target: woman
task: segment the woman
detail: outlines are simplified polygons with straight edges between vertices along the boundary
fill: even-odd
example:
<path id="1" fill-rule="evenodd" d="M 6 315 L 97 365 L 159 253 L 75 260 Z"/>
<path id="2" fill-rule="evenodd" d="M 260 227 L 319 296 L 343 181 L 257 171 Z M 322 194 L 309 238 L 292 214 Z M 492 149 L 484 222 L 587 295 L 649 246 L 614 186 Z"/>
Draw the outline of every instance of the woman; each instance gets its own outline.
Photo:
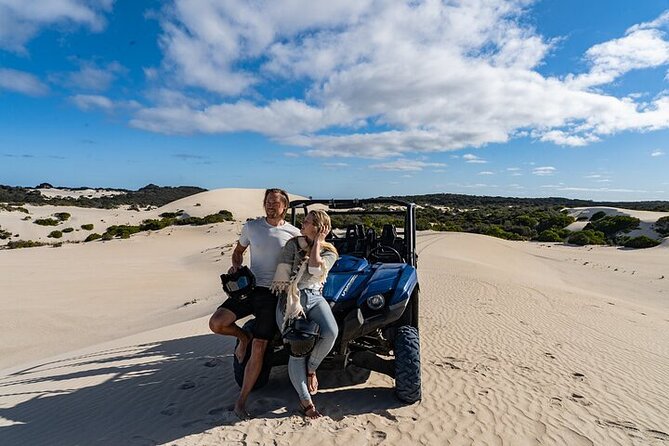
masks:
<path id="1" fill-rule="evenodd" d="M 329 271 L 337 259 L 337 252 L 333 245 L 325 241 L 326 235 L 330 232 L 331 221 L 327 213 L 321 210 L 312 210 L 307 215 L 300 230 L 302 235 L 289 240 L 283 249 L 271 288 L 276 294 L 281 293 L 282 297 L 277 306 L 277 322 L 282 333 L 293 318 L 305 317 L 319 325 L 320 335 L 309 355 L 302 357 L 291 356 L 288 365 L 290 379 L 298 394 L 302 411 L 308 418 L 317 418 L 322 416 L 316 409 L 311 398 L 317 391 L 318 385 L 316 370 L 322 361 L 332 348 L 338 333 L 337 325 L 329 305 L 322 296 L 322 288 Z"/>

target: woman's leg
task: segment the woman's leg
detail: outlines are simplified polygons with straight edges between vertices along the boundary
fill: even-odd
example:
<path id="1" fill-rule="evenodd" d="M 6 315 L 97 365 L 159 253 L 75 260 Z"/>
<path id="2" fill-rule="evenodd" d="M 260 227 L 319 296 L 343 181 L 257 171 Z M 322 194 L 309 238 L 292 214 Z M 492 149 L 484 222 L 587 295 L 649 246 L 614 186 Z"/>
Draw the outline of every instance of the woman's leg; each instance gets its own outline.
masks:
<path id="1" fill-rule="evenodd" d="M 307 401 L 311 404 L 311 399 L 307 385 L 306 362 L 306 357 L 296 357 L 290 356 L 288 363 L 288 370 L 290 379 L 301 401 Z"/>
<path id="2" fill-rule="evenodd" d="M 321 295 L 311 295 L 309 305 L 307 311 L 307 317 L 311 320 L 315 321 L 320 327 L 320 337 L 317 341 L 307 363 L 307 372 L 314 372 L 331 350 L 335 342 L 338 332 L 337 324 L 329 305 Z"/>

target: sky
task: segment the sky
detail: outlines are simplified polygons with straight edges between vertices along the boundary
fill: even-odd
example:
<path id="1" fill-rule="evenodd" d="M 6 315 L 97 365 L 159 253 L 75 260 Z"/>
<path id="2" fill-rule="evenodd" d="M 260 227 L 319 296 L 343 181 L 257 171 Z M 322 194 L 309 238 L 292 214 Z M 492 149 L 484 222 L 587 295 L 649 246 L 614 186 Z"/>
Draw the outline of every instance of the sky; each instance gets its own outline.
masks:
<path id="1" fill-rule="evenodd" d="M 669 200 L 669 0 L 483 0 L 409 1 L 341 0 L 330 2 L 307 0 L 175 0 L 0 0 L 0 184 L 32 187 L 45 181 L 56 186 L 138 188 L 150 183 L 167 186 L 190 185 L 209 189 L 282 187 L 293 193 L 323 198 L 442 193 L 527 197 L 563 197 L 614 201 Z"/>

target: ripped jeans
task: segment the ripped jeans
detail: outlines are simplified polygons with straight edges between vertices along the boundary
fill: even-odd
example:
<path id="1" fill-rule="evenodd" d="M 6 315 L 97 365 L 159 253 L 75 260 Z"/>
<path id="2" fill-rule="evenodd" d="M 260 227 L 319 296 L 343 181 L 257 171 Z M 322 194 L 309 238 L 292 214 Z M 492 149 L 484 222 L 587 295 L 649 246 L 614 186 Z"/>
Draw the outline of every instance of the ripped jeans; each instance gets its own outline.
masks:
<path id="1" fill-rule="evenodd" d="M 289 377 L 301 401 L 312 401 L 308 390 L 307 381 L 307 372 L 315 372 L 322 361 L 333 347 L 338 333 L 338 327 L 329 305 L 322 295 L 320 290 L 304 289 L 300 291 L 300 302 L 308 319 L 317 323 L 320 328 L 320 337 L 316 342 L 312 351 L 308 357 L 290 357 L 288 364 Z M 280 329 L 283 327 L 284 310 L 281 301 L 277 307 L 276 314 L 277 323 Z"/>

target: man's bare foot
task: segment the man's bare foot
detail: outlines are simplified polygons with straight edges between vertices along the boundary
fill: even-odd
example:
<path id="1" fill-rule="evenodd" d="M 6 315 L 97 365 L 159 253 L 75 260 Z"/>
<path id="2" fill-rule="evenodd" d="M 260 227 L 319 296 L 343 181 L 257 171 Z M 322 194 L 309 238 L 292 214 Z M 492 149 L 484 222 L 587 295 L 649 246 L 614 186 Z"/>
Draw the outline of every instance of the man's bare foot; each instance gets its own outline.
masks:
<path id="1" fill-rule="evenodd" d="M 307 384 L 309 392 L 311 395 L 315 395 L 317 393 L 318 389 L 318 382 L 317 377 L 315 372 L 308 372 L 307 375 Z"/>
<path id="2" fill-rule="evenodd" d="M 248 345 L 251 340 L 251 336 L 247 334 L 242 338 L 240 338 L 236 349 L 234 353 L 239 363 L 241 363 L 245 360 Z"/>
<path id="3" fill-rule="evenodd" d="M 250 414 L 246 411 L 246 409 L 242 403 L 241 405 L 238 401 L 234 407 L 234 412 L 239 419 L 243 421 L 248 420 L 252 418 Z"/>

